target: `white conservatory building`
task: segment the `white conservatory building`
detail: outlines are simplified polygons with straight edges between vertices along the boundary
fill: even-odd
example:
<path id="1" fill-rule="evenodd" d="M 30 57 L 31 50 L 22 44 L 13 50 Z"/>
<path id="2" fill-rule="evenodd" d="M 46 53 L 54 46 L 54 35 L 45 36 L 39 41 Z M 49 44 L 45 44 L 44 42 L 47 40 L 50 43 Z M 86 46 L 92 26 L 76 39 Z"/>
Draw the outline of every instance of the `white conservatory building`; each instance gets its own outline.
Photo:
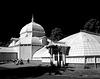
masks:
<path id="1" fill-rule="evenodd" d="M 18 51 L 18 59 L 22 59 L 25 60 L 29 59 L 32 60 L 33 58 L 34 53 L 38 51 L 38 50 L 42 48 L 46 45 L 47 45 L 48 41 L 47 43 L 47 39 L 45 35 L 45 31 L 43 27 L 40 25 L 36 23 L 32 20 L 32 22 L 29 22 L 31 23 L 25 25 L 21 30 L 20 33 L 20 37 L 18 38 L 12 38 L 13 42 L 9 45 L 10 48 L 14 48 L 16 51 L 17 53 Z"/>
<path id="2" fill-rule="evenodd" d="M 9 46 L 10 47 L 0 47 L 0 61 L 10 60 L 18 58 L 19 59 L 26 60 L 28 59 L 33 60 L 37 62 L 37 61 L 41 61 L 41 63 L 51 63 L 52 60 L 53 64 L 60 64 L 60 66 L 67 64 L 70 66 L 75 67 L 83 67 L 87 65 L 90 67 L 96 67 L 96 68 L 100 66 L 100 35 L 98 34 L 90 33 L 92 32 L 81 31 L 77 33 L 64 38 L 56 43 L 52 42 L 45 36 L 45 31 L 43 27 L 41 25 L 34 22 L 32 18 L 32 22 L 31 22 L 27 24 L 21 29 L 19 38 L 12 38 L 13 41 L 12 42 Z M 61 50 L 57 50 L 55 49 L 56 47 L 61 48 Z M 47 49 L 47 47 L 49 47 L 52 49 Z"/>
<path id="3" fill-rule="evenodd" d="M 90 33 L 92 32 L 81 31 L 81 32 L 71 35 L 59 41 L 61 42 L 65 42 L 65 45 L 66 43 L 69 47 L 70 46 L 69 54 L 66 56 L 66 63 L 69 63 L 70 66 L 73 66 L 76 67 L 74 66 L 81 67 L 83 66 L 84 68 L 84 65 L 88 65 L 89 67 L 93 67 L 92 66 L 97 68 L 98 66 L 99 68 L 100 62 L 100 35 L 98 34 Z"/>

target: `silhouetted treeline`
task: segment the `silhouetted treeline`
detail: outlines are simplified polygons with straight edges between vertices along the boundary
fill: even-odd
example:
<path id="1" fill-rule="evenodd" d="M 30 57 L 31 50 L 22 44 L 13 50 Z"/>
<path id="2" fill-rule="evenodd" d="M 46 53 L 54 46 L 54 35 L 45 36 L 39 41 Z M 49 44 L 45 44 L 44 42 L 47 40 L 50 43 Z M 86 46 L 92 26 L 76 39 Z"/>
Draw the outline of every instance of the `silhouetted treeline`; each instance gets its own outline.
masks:
<path id="1" fill-rule="evenodd" d="M 86 23 L 84 26 L 84 30 L 96 33 L 100 33 L 100 21 L 96 19 L 91 19 L 87 22 Z"/>

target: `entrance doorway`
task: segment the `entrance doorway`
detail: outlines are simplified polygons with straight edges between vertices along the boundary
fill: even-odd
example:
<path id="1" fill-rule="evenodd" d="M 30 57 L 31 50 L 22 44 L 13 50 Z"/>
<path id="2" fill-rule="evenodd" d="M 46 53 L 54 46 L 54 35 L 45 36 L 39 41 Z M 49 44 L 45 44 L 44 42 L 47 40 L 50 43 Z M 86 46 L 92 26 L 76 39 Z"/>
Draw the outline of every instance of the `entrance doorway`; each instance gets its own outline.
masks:
<path id="1" fill-rule="evenodd" d="M 55 45 L 51 45 L 46 48 L 49 48 L 49 52 L 51 56 L 50 57 L 50 62 L 52 63 L 51 66 L 52 64 L 59 67 L 63 67 L 66 63 L 66 55 L 68 55 L 70 47 L 68 46 L 61 46 Z"/>
<path id="2" fill-rule="evenodd" d="M 56 52 L 58 53 L 53 54 L 53 64 L 60 67 L 61 65 L 62 67 L 63 61 L 63 56 L 61 52 Z"/>

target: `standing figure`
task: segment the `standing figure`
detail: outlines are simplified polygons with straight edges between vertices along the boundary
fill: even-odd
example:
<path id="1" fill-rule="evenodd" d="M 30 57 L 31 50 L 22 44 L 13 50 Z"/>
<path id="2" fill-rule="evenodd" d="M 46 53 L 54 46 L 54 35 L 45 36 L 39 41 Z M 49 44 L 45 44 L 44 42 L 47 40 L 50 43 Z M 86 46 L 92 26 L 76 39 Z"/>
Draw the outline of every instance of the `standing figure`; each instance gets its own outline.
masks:
<path id="1" fill-rule="evenodd" d="M 27 62 L 28 64 L 30 61 L 28 57 Z"/>

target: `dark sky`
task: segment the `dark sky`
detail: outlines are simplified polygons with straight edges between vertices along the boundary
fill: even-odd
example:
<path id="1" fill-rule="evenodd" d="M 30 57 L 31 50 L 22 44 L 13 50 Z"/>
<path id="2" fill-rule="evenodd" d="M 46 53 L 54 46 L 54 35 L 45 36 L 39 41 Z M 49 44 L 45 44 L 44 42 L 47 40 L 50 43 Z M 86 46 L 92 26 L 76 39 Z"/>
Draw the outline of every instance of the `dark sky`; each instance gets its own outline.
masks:
<path id="1" fill-rule="evenodd" d="M 6 2 L 5 6 L 0 6 L 0 28 L 1 26 L 0 33 L 0 43 L 1 41 L 4 42 L 9 41 L 11 37 L 19 37 L 19 33 L 22 27 L 27 24 L 31 22 L 32 14 L 34 15 L 34 21 L 39 24 L 42 25 L 46 32 L 46 35 L 49 36 L 51 32 L 52 29 L 56 28 L 56 27 L 61 29 L 65 35 L 70 35 L 79 32 L 80 30 L 89 19 L 94 18 L 100 20 L 100 14 L 99 10 L 100 10 L 99 6 L 96 4 L 85 4 L 85 1 L 83 4 L 82 2 L 78 4 L 76 1 L 76 3 L 72 2 L 68 3 L 69 2 L 57 3 L 56 2 L 52 4 L 52 2 L 50 3 L 43 3 L 42 5 L 41 1 L 39 4 L 34 2 L 35 3 L 29 4 L 30 3 L 23 4 L 25 3 L 20 3 L 20 4 L 15 2 L 14 4 L 10 3 L 7 4 Z"/>

